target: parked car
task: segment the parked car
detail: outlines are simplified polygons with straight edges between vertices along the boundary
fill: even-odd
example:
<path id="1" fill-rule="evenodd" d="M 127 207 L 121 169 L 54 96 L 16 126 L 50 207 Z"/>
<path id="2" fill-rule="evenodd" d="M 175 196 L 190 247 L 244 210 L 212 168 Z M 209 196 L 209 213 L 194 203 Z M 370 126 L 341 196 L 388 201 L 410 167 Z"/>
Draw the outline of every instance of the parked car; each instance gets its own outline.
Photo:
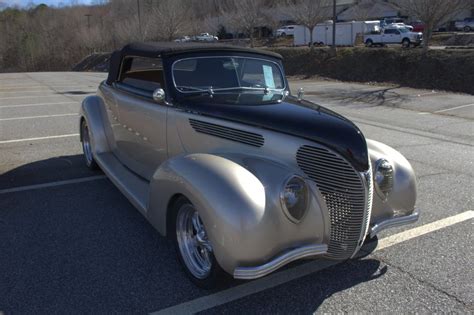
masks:
<path id="1" fill-rule="evenodd" d="M 415 21 L 411 23 L 412 28 L 413 27 L 412 31 L 415 32 L 419 32 L 423 33 L 424 31 L 425 26 L 423 22 L 419 21 Z"/>
<path id="2" fill-rule="evenodd" d="M 290 36 L 294 36 L 295 26 L 296 25 L 286 25 L 288 26 L 284 26 L 278 29 L 277 28 L 276 35 L 278 37 L 283 37 Z"/>
<path id="3" fill-rule="evenodd" d="M 192 40 L 191 37 L 187 36 L 184 36 L 180 37 L 174 40 L 174 42 L 188 42 Z"/>
<path id="4" fill-rule="evenodd" d="M 194 40 L 199 41 L 204 41 L 209 42 L 218 41 L 218 37 L 216 36 L 214 36 L 208 33 L 202 33 L 198 35 L 196 35 Z"/>
<path id="5" fill-rule="evenodd" d="M 264 276 L 292 261 L 309 257 L 323 257 L 341 261 L 354 257 L 364 243 L 373 240 L 382 229 L 417 221 L 419 214 L 415 208 L 416 196 L 415 174 L 410 164 L 398 151 L 377 141 L 366 139 L 357 126 L 346 118 L 320 105 L 304 100 L 301 92 L 292 96 L 283 68 L 282 57 L 276 53 L 234 46 L 169 42 L 130 44 L 112 54 L 108 79 L 100 84 L 96 95 L 87 97 L 82 103 L 79 122 L 80 134 L 86 165 L 90 168 L 100 168 L 158 232 L 172 239 L 176 247 L 179 260 L 192 281 L 202 287 L 210 288 L 226 274 L 238 279 L 252 279 Z M 142 67 L 148 62 L 152 65 L 148 70 Z"/>
<path id="6" fill-rule="evenodd" d="M 418 46 L 422 43 L 423 37 L 422 33 L 417 33 L 409 31 L 407 28 L 398 26 L 393 26 L 388 28 L 382 29 L 380 33 L 374 35 L 373 33 L 364 35 L 364 41 L 367 47 L 370 47 L 376 45 L 382 46 L 388 44 L 402 44 L 403 47 Z"/>
<path id="7" fill-rule="evenodd" d="M 390 18 L 385 18 L 381 20 L 380 19 L 380 24 L 381 28 L 385 28 L 387 26 L 391 24 L 397 23 L 401 23 L 404 24 L 404 19 L 402 18 L 396 17 L 392 17 Z"/>
<path id="8" fill-rule="evenodd" d="M 409 30 L 409 31 L 413 31 L 413 26 L 405 24 L 406 23 L 391 23 L 393 24 L 389 24 L 384 27 L 385 28 L 390 28 L 403 27 Z"/>
<path id="9" fill-rule="evenodd" d="M 474 29 L 474 17 L 469 17 L 471 18 L 466 18 L 462 21 L 459 21 L 455 22 L 455 27 L 457 30 L 461 30 L 467 32 L 473 31 Z"/>

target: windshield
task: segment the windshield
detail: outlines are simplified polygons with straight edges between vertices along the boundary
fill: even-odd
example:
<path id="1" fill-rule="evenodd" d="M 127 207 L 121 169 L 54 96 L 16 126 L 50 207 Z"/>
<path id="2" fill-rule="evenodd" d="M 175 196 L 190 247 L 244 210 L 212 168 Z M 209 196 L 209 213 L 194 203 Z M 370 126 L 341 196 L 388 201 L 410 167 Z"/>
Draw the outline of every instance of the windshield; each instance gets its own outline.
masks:
<path id="1" fill-rule="evenodd" d="M 399 28 L 399 31 L 402 33 L 408 33 L 409 31 L 409 29 L 405 28 Z"/>
<path id="2" fill-rule="evenodd" d="M 245 57 L 196 57 L 178 60 L 174 63 L 172 69 L 174 84 L 177 90 L 183 93 L 192 93 L 198 91 L 207 91 L 212 89 L 212 91 L 227 90 L 282 90 L 286 87 L 282 72 L 278 64 L 268 60 Z"/>

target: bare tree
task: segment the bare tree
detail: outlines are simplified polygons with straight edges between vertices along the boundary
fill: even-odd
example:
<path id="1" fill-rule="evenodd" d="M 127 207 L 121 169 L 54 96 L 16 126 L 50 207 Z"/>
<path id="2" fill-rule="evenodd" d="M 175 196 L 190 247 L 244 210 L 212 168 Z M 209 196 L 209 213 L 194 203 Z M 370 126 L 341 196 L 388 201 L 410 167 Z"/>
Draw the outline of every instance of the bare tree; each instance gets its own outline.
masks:
<path id="1" fill-rule="evenodd" d="M 352 7 L 352 11 L 354 19 L 358 21 L 364 21 L 370 18 L 371 16 L 371 10 L 375 4 L 375 0 L 367 0 L 362 2 L 361 2 L 356 5 Z"/>
<path id="2" fill-rule="evenodd" d="M 291 1 L 288 5 L 288 13 L 295 22 L 309 29 L 311 41 L 310 44 L 312 48 L 314 40 L 313 36 L 314 30 L 317 24 L 321 23 L 330 18 L 331 14 L 330 12 L 331 6 L 332 1 L 328 0 L 301 0 L 297 1 Z"/>
<path id="3" fill-rule="evenodd" d="M 264 4 L 264 0 L 234 0 L 232 1 L 227 1 L 222 5 L 224 6 L 221 10 L 223 18 L 232 28 L 242 31 L 248 34 L 250 39 L 250 46 L 254 47 L 254 32 L 257 27 L 264 26 L 264 18 L 261 12 Z"/>
<path id="4" fill-rule="evenodd" d="M 472 1 L 468 0 L 401 0 L 399 4 L 405 11 L 422 21 L 425 25 L 424 32 L 424 45 L 423 50 L 425 53 L 428 49 L 430 40 L 434 29 L 452 19 L 457 14 L 463 10 L 467 9 L 472 6 Z"/>
<path id="5" fill-rule="evenodd" d="M 275 7 L 273 8 L 265 9 L 263 14 L 263 18 L 266 26 L 272 31 L 272 35 L 271 39 L 269 43 L 272 46 L 276 39 L 276 31 L 281 25 L 282 24 L 281 19 L 282 8 L 280 7 Z"/>
<path id="6" fill-rule="evenodd" d="M 162 38 L 170 41 L 184 31 L 187 21 L 190 20 L 188 7 L 184 0 L 161 0 L 158 5 L 153 7 L 152 14 L 148 17 L 153 20 L 152 24 L 156 32 L 162 36 Z"/>

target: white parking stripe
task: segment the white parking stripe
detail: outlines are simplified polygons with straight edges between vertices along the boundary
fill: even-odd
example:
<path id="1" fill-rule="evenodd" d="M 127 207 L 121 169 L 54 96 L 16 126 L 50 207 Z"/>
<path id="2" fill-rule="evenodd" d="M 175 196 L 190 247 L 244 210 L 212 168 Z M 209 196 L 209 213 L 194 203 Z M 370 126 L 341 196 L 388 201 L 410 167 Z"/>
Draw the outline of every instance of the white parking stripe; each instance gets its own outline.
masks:
<path id="1" fill-rule="evenodd" d="M 5 118 L 1 118 L 0 121 L 6 121 L 19 120 L 27 119 L 46 118 L 56 117 L 71 116 L 77 116 L 80 114 L 76 113 L 69 113 L 67 114 L 61 114 L 49 115 L 31 116 L 21 117 Z"/>
<path id="2" fill-rule="evenodd" d="M 71 104 L 79 103 L 79 101 L 75 102 L 67 101 L 69 102 L 58 102 L 50 103 L 52 102 L 46 103 L 32 103 L 26 104 L 8 105 L 0 105 L 0 109 L 5 108 L 11 108 L 22 107 L 41 106 L 52 105 Z"/>
<path id="3" fill-rule="evenodd" d="M 68 180 L 59 181 L 47 183 L 32 185 L 17 187 L 6 189 L 4 189 L 0 190 L 0 194 L 12 193 L 17 192 L 32 190 L 44 188 L 60 186 L 65 185 L 78 183 L 92 181 L 106 178 L 106 176 L 104 175 L 96 175 L 98 176 L 93 176 L 87 177 Z"/>
<path id="4" fill-rule="evenodd" d="M 1 88 L 0 86 L 0 92 L 7 90 L 15 89 L 19 89 L 20 90 L 22 89 L 31 90 L 33 87 L 34 89 L 39 88 L 49 89 L 62 88 L 71 88 L 78 89 L 79 87 L 86 88 L 84 87 L 90 88 L 94 88 L 97 86 L 85 85 L 77 85 L 69 84 L 67 85 L 54 85 L 50 86 L 46 85 L 26 85 L 22 86 L 20 85 L 4 86 L 3 84 Z M 23 91 L 18 91 L 16 92 L 20 93 Z"/>
<path id="5" fill-rule="evenodd" d="M 5 90 L 5 91 L 0 88 L 0 94 L 13 93 L 19 94 L 30 93 L 53 92 L 57 92 L 57 90 L 61 90 L 62 93 L 69 91 L 67 90 L 80 91 L 87 90 L 89 94 L 96 91 L 91 91 L 89 90 L 93 87 L 87 87 L 81 88 L 76 86 L 72 86 L 70 87 L 60 87 L 56 89 L 46 87 L 39 89 L 25 90 L 27 91 L 21 90 L 23 91 L 15 91 Z"/>
<path id="6" fill-rule="evenodd" d="M 65 96 L 60 94 L 58 95 L 48 95 L 30 96 L 24 96 L 6 97 L 1 97 L 0 100 L 17 99 L 34 98 L 38 98 L 55 97 L 63 97 Z"/>
<path id="7" fill-rule="evenodd" d="M 316 260 L 268 276 L 254 281 L 245 283 L 219 292 L 180 304 L 155 312 L 149 313 L 154 315 L 173 314 L 192 314 L 210 309 L 217 306 L 234 301 L 241 298 L 263 291 L 327 268 L 338 263 L 334 261 L 320 260 Z M 474 217 L 474 211 L 470 210 L 460 214 L 418 227 L 381 239 L 376 250 L 380 250 L 435 231 L 470 219 Z"/>
<path id="8" fill-rule="evenodd" d="M 435 231 L 443 228 L 449 226 L 474 218 L 474 211 L 471 210 L 427 224 L 399 233 L 390 236 L 382 239 L 378 242 L 377 250 L 380 250 L 402 242 L 424 235 Z"/>
<path id="9" fill-rule="evenodd" d="M 438 113 L 445 112 L 457 109 L 459 109 L 467 107 L 474 106 L 474 102 L 473 104 L 468 104 L 454 107 L 441 110 L 434 111 L 434 113 Z"/>
<path id="10" fill-rule="evenodd" d="M 76 137 L 80 135 L 76 133 L 77 134 L 70 134 L 62 135 L 50 136 L 31 138 L 20 139 L 6 140 L 0 141 L 0 144 L 14 143 L 18 142 L 35 141 L 49 139 L 61 138 L 72 137 Z"/>

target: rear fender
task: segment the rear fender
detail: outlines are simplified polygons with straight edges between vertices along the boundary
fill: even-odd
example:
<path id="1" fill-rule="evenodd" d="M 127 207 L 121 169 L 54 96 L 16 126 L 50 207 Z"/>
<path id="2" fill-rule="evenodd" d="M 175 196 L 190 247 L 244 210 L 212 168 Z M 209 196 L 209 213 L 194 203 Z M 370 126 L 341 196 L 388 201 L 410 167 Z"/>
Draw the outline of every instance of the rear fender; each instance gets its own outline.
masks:
<path id="1" fill-rule="evenodd" d="M 110 151 L 110 150 L 105 131 L 107 129 L 105 128 L 106 116 L 105 105 L 100 97 L 96 96 L 87 96 L 83 101 L 81 105 L 80 112 L 80 120 L 79 122 L 80 138 L 82 142 L 82 136 L 81 124 L 83 119 L 85 119 L 89 128 L 90 133 L 93 152 L 95 154 L 106 152 Z"/>

